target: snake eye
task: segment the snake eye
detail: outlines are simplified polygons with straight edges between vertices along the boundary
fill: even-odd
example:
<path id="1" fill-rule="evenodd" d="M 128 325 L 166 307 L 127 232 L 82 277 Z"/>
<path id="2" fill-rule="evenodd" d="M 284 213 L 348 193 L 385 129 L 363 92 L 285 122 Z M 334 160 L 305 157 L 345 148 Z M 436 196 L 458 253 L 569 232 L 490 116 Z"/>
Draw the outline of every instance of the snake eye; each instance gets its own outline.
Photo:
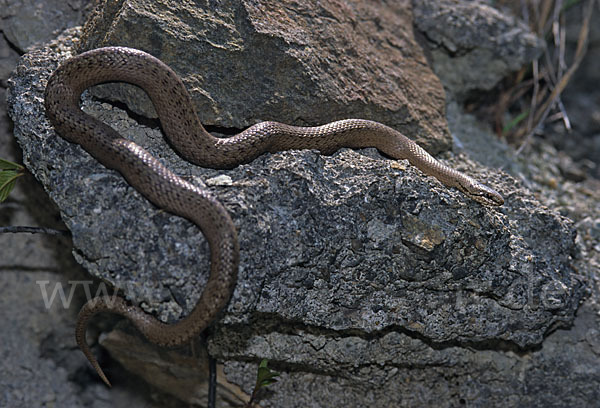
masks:
<path id="1" fill-rule="evenodd" d="M 468 185 L 464 185 L 460 183 L 456 186 L 459 190 L 472 199 L 483 205 L 490 206 L 500 206 L 504 204 L 504 200 L 502 196 L 497 192 L 491 188 L 483 184 L 473 180 L 469 178 Z"/>
<path id="2" fill-rule="evenodd" d="M 489 187 L 485 185 L 478 183 L 477 187 L 476 192 L 472 192 L 471 195 L 477 201 L 485 205 L 496 206 L 500 206 L 504 204 L 504 200 L 502 196 L 497 192 Z"/>
<path id="3" fill-rule="evenodd" d="M 490 198 L 496 205 L 500 206 L 504 204 L 504 200 L 502 196 L 499 194 L 494 194 L 490 196 Z"/>
<path id="4" fill-rule="evenodd" d="M 504 199 L 499 195 L 490 194 L 485 197 L 486 204 L 491 205 L 500 206 L 504 204 Z"/>

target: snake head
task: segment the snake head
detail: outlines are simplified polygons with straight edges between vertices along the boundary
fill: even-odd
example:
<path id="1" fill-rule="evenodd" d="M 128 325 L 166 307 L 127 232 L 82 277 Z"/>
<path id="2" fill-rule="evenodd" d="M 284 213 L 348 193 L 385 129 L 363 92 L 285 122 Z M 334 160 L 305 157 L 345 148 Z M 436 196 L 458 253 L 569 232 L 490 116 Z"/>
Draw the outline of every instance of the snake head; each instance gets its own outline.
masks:
<path id="1" fill-rule="evenodd" d="M 489 187 L 472 179 L 468 179 L 464 184 L 459 182 L 457 186 L 459 190 L 472 199 L 483 205 L 490 206 L 500 206 L 504 204 L 504 200 L 501 194 Z"/>

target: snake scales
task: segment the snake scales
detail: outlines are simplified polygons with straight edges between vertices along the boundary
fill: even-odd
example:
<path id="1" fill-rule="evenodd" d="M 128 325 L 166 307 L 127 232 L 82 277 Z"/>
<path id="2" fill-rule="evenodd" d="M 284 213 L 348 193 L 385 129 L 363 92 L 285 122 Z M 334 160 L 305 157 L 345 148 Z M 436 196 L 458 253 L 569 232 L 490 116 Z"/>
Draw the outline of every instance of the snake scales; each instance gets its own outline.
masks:
<path id="1" fill-rule="evenodd" d="M 330 154 L 342 147 L 360 148 L 375 147 L 393 159 L 408 159 L 412 165 L 450 187 L 455 187 L 471 198 L 485 205 L 503 205 L 503 198 L 497 192 L 467 176 L 440 163 L 415 143 L 398 132 L 378 122 L 359 119 L 346 119 L 315 127 L 296 127 L 274 122 L 261 122 L 232 137 L 224 139 L 214 137 L 204 129 L 197 116 L 187 90 L 177 75 L 161 61 L 142 51 L 120 47 L 108 47 L 90 51 L 69 59 L 50 76 L 45 93 L 46 115 L 57 131 L 68 141 L 79 144 L 106 167 L 118 170 L 130 184 L 157 206 L 196 223 L 209 241 L 211 265 L 208 282 L 197 304 L 188 316 L 173 324 L 166 324 L 143 312 L 139 307 L 127 304 L 121 297 L 97 297 L 88 301 L 80 312 L 76 328 L 77 343 L 105 383 L 110 384 L 86 342 L 86 328 L 92 316 L 101 312 L 111 312 L 125 316 L 153 343 L 166 346 L 182 344 L 202 332 L 228 302 L 237 278 L 239 251 L 236 229 L 227 211 L 214 196 L 175 175 L 140 146 L 122 137 L 109 126 L 84 113 L 79 106 L 81 93 L 87 88 L 100 83 L 119 81 L 136 84 L 148 93 L 159 116 L 163 130 L 171 143 L 184 158 L 198 165 L 216 168 L 230 168 L 252 160 L 263 153 L 295 149 L 317 149 L 324 154 Z"/>

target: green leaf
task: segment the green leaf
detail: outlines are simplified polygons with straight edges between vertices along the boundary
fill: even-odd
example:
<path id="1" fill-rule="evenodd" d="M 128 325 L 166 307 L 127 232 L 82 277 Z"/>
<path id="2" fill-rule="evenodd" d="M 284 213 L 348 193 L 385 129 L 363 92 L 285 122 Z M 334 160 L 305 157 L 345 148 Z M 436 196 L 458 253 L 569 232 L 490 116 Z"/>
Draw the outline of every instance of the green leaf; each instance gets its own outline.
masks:
<path id="1" fill-rule="evenodd" d="M 0 203 L 6 200 L 7 197 L 14 187 L 16 180 L 16 178 L 12 179 L 12 180 L 0 187 Z"/>
<path id="2" fill-rule="evenodd" d="M 268 359 L 263 359 L 260 364 L 258 370 L 256 385 L 256 388 L 267 386 L 273 383 L 277 382 L 277 379 L 275 377 L 279 376 L 279 373 L 273 371 L 267 367 Z"/>
<path id="3" fill-rule="evenodd" d="M 503 128 L 502 132 L 504 135 L 508 133 L 509 132 L 528 116 L 529 112 L 529 109 L 527 109 L 508 122 Z"/>
<path id="4" fill-rule="evenodd" d="M 22 165 L 0 158 L 0 203 L 6 200 L 9 194 L 15 186 L 15 182 L 17 178 L 23 175 L 24 168 Z"/>
<path id="5" fill-rule="evenodd" d="M 0 171 L 0 203 L 6 200 L 7 197 L 14 187 L 17 178 L 24 174 L 11 170 Z"/>
<path id="6" fill-rule="evenodd" d="M 25 169 L 22 165 L 3 159 L 0 158 L 0 170 L 14 170 L 21 171 Z"/>
<path id="7" fill-rule="evenodd" d="M 7 170 L 3 171 L 0 171 L 0 188 L 11 180 L 15 178 L 15 177 L 18 173 L 12 170 Z"/>

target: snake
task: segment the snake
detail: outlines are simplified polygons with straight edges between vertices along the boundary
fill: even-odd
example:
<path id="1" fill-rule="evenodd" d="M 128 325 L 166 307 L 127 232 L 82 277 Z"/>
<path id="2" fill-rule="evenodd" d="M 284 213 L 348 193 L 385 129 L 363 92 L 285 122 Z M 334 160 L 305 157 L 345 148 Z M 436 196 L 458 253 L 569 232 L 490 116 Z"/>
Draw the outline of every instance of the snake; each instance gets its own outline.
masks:
<path id="1" fill-rule="evenodd" d="M 396 130 L 376 121 L 361 119 L 345 119 L 313 127 L 294 126 L 272 121 L 266 121 L 255 124 L 235 135 L 225 138 L 212 136 L 201 124 L 190 95 L 179 76 L 166 64 L 144 51 L 125 47 L 104 47 L 85 52 L 67 59 L 49 76 L 44 96 L 45 114 L 57 133 L 69 142 L 79 145 L 104 166 L 119 171 L 126 181 L 157 207 L 187 219 L 196 224 L 208 241 L 210 252 L 210 271 L 207 283 L 192 311 L 186 316 L 171 324 L 164 323 L 119 296 L 99 296 L 86 301 L 79 313 L 75 329 L 77 344 L 106 385 L 111 385 L 86 341 L 86 329 L 93 316 L 104 311 L 126 317 L 151 342 L 161 346 L 171 347 L 181 345 L 203 332 L 225 307 L 235 287 L 239 263 L 239 246 L 236 228 L 227 210 L 213 194 L 177 176 L 142 147 L 122 136 L 107 124 L 82 111 L 80 107 L 80 96 L 88 87 L 107 82 L 124 82 L 136 85 L 148 94 L 158 115 L 163 132 L 173 148 L 185 159 L 197 165 L 218 169 L 230 169 L 253 160 L 260 155 L 288 150 L 313 149 L 327 156 L 344 147 L 356 149 L 374 147 L 393 160 L 406 160 L 422 172 L 435 178 L 448 187 L 454 187 L 477 202 L 487 206 L 500 206 L 505 202 L 498 192 L 468 176 L 439 162 L 416 143 Z"/>

